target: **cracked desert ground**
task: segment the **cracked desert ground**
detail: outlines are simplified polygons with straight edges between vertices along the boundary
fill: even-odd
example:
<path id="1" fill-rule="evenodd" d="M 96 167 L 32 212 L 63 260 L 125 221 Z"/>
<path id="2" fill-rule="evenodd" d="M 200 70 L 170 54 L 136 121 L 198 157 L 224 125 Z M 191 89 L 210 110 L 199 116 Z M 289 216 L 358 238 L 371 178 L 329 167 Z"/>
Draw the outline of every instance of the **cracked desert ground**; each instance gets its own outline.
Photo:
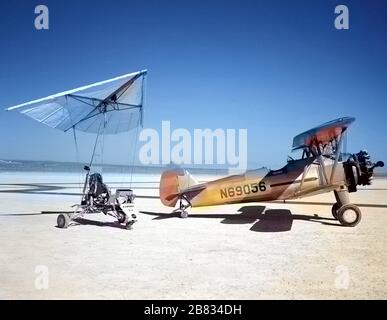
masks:
<path id="1" fill-rule="evenodd" d="M 170 208 L 162 206 L 158 198 L 158 175 L 143 175 L 132 185 L 137 196 L 138 221 L 132 230 L 122 229 L 113 219 L 102 214 L 91 215 L 66 229 L 56 228 L 56 213 L 41 214 L 41 211 L 66 211 L 79 200 L 79 179 L 69 176 L 50 173 L 1 173 L 0 178 L 0 299 L 237 299 L 387 299 L 387 179 L 376 179 L 373 185 L 350 195 L 352 202 L 360 205 L 363 214 L 361 223 L 355 227 L 342 227 L 332 217 L 330 212 L 334 197 L 332 193 L 287 202 L 255 203 L 191 209 L 188 219 L 182 219 L 170 213 Z M 118 186 L 116 176 L 105 179 L 112 189 Z M 211 178 L 202 176 L 202 181 Z"/>

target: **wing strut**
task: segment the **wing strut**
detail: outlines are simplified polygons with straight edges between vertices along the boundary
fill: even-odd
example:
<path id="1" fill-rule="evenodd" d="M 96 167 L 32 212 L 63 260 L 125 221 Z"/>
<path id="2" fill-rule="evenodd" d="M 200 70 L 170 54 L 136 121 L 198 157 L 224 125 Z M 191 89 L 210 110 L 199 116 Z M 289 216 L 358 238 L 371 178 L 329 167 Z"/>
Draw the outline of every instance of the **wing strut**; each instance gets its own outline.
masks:
<path id="1" fill-rule="evenodd" d="M 332 168 L 330 179 L 330 184 L 334 183 L 333 182 L 334 175 L 338 164 L 339 157 L 343 142 L 345 133 L 346 132 L 346 128 L 343 128 L 339 139 L 338 143 L 336 143 L 336 147 L 335 160 L 334 164 Z"/>

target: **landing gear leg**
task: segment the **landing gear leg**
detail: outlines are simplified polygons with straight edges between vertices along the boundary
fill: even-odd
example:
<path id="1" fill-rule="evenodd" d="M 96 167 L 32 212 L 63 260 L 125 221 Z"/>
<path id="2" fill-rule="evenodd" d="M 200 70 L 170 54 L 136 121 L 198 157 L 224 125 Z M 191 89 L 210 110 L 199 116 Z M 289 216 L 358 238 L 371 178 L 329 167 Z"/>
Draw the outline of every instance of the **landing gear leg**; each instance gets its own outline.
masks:
<path id="1" fill-rule="evenodd" d="M 351 226 L 351 227 L 355 226 L 360 222 L 361 218 L 361 212 L 359 208 L 355 205 L 350 203 L 349 199 L 349 195 L 347 190 L 342 190 L 338 191 L 334 190 L 335 197 L 337 202 L 333 205 L 332 210 L 332 214 L 335 219 L 339 220 L 340 224 L 344 226 Z"/>
<path id="2" fill-rule="evenodd" d="M 334 190 L 334 193 L 336 201 L 332 208 L 332 214 L 335 219 L 338 220 L 338 211 L 343 205 L 348 204 L 349 204 L 349 195 L 347 190 L 345 189 L 343 190 L 339 190 L 341 191 Z"/>
<path id="3" fill-rule="evenodd" d="M 187 198 L 184 195 L 180 197 L 179 202 L 179 208 L 178 212 L 180 212 L 180 217 L 184 219 L 188 217 L 188 212 L 185 210 L 192 205 L 191 204 Z M 183 201 L 184 199 L 187 203 L 188 204 L 184 204 Z"/>

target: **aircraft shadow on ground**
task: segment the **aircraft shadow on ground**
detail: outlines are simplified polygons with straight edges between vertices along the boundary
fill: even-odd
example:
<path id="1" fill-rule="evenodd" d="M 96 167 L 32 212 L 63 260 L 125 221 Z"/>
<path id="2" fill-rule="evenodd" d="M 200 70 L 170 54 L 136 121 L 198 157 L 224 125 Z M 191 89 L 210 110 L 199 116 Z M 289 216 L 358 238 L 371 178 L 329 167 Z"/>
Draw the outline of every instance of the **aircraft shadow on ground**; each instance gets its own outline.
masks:
<path id="1" fill-rule="evenodd" d="M 89 225 L 101 227 L 109 227 L 113 228 L 124 229 L 126 230 L 126 227 L 117 222 L 105 221 L 99 221 L 91 220 L 83 218 L 76 218 L 70 223 L 69 227 L 73 227 L 83 225 Z"/>
<path id="2" fill-rule="evenodd" d="M 234 214 L 189 214 L 189 218 L 209 218 L 222 219 L 221 224 L 253 224 L 250 229 L 251 231 L 258 232 L 285 232 L 291 230 L 294 220 L 300 220 L 323 224 L 325 225 L 342 226 L 333 218 L 327 218 L 316 215 L 307 215 L 297 214 L 293 215 L 289 209 L 268 209 L 264 206 L 243 206 Z M 159 220 L 171 218 L 179 218 L 180 216 L 178 212 L 170 213 L 160 213 L 145 211 L 140 211 L 140 213 L 157 216 L 152 220 Z"/>

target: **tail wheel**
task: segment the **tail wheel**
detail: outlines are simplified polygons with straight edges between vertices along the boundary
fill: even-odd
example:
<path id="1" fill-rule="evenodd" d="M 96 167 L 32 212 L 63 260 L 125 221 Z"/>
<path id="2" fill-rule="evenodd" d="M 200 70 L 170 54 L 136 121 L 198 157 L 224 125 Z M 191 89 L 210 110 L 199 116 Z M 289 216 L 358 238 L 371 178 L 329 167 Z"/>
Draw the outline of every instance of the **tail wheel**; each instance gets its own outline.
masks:
<path id="1" fill-rule="evenodd" d="M 183 209 L 180 213 L 180 217 L 183 218 L 187 218 L 188 216 L 188 212 L 184 210 Z"/>
<path id="2" fill-rule="evenodd" d="M 337 221 L 338 217 L 338 210 L 340 209 L 340 205 L 337 203 L 336 203 L 332 206 L 331 213 L 332 211 L 332 215 Z"/>
<path id="3" fill-rule="evenodd" d="M 70 222 L 70 218 L 69 215 L 65 214 L 59 214 L 57 218 L 57 226 L 60 228 L 67 228 Z"/>
<path id="4" fill-rule="evenodd" d="M 348 204 L 343 206 L 337 211 L 338 221 L 344 226 L 354 227 L 355 226 L 361 221 L 361 212 L 359 208 L 355 205 L 351 204 Z"/>

